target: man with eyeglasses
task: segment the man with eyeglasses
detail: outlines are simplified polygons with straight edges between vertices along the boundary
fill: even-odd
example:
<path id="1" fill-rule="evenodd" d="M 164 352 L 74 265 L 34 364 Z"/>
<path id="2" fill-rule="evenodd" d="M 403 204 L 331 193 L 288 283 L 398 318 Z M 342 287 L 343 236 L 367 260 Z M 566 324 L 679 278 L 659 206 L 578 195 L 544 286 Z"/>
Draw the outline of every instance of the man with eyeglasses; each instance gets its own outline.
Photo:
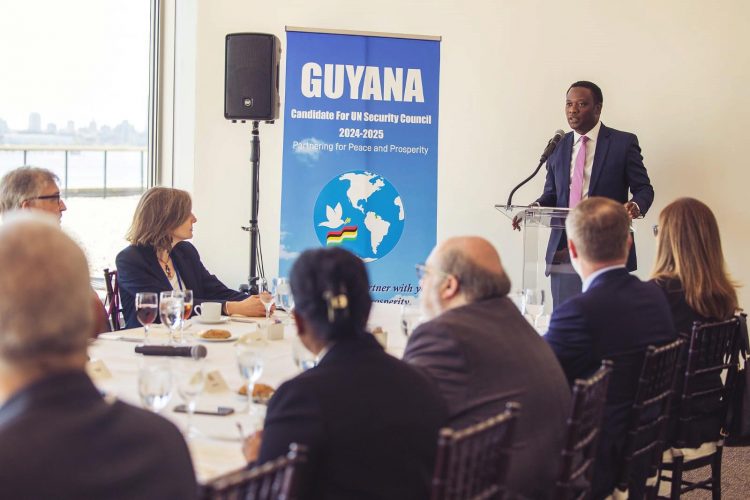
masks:
<path id="1" fill-rule="evenodd" d="M 516 439 L 508 482 L 512 492 L 526 498 L 547 498 L 554 489 L 558 453 L 562 446 L 565 424 L 570 408 L 570 392 L 563 372 L 552 351 L 526 320 L 508 296 L 510 281 L 503 268 L 498 253 L 487 240 L 477 237 L 461 237 L 447 240 L 435 248 L 424 265 L 417 266 L 421 286 L 420 299 L 424 315 L 428 321 L 416 328 L 407 343 L 403 360 L 422 369 L 435 383 L 448 405 L 451 428 L 461 429 L 502 412 L 507 402 L 514 401 L 522 404 L 521 414 L 516 429 Z"/>
<path id="2" fill-rule="evenodd" d="M 48 169 L 33 167 L 21 167 L 7 173 L 0 181 L 0 214 L 11 210 L 20 209 L 32 209 L 44 211 L 52 214 L 61 220 L 62 214 L 67 208 L 60 196 L 60 190 L 57 183 L 59 178 Z"/>
<path id="3" fill-rule="evenodd" d="M 68 210 L 60 195 L 59 178 L 52 172 L 44 168 L 26 166 L 15 169 L 5 174 L 0 181 L 0 215 L 16 210 L 35 210 L 48 213 L 56 217 L 60 221 L 62 217 L 62 212 Z M 92 289 L 92 303 L 95 310 L 96 320 L 93 335 L 111 330 L 106 312 L 96 292 Z"/>

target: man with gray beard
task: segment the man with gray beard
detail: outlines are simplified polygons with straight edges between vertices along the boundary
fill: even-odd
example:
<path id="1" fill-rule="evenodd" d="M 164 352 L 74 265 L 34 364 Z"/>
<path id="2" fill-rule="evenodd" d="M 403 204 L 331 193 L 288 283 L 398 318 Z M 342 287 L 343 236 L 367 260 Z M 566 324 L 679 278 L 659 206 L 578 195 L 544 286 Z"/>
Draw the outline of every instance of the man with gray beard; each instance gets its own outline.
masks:
<path id="1" fill-rule="evenodd" d="M 553 352 L 530 325 L 507 295 L 510 289 L 510 281 L 503 268 L 498 253 L 487 240 L 477 237 L 461 237 L 447 240 L 433 250 L 424 266 L 419 266 L 422 308 L 428 321 L 419 326 L 409 338 L 404 356 L 405 361 L 423 369 L 436 384 L 448 404 L 451 427 L 458 429 L 474 424 L 502 412 L 507 402 L 514 401 L 522 404 L 508 479 L 508 487 L 512 493 L 528 498 L 548 498 L 553 491 L 558 467 L 558 457 L 563 444 L 565 425 L 571 406 L 570 391 L 563 372 Z"/>

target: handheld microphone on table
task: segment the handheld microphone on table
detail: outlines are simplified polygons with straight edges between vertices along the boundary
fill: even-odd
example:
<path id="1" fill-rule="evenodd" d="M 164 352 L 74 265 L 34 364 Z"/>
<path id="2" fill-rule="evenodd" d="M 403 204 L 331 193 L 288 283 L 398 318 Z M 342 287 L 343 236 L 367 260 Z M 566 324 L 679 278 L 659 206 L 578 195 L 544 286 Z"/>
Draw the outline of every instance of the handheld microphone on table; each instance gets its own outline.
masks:
<path id="1" fill-rule="evenodd" d="M 135 352 L 145 355 L 160 356 L 168 356 L 191 357 L 194 359 L 199 359 L 207 357 L 207 351 L 206 347 L 202 345 L 186 346 L 150 346 L 140 345 L 135 347 Z"/>
<path id="2" fill-rule="evenodd" d="M 565 135 L 565 131 L 558 129 L 549 141 L 542 154 L 538 165 L 532 174 L 515 187 L 511 192 L 507 201 L 506 208 L 510 208 L 511 204 L 512 198 L 516 191 L 536 176 L 542 165 L 547 161 L 548 157 L 552 154 L 559 143 Z"/>

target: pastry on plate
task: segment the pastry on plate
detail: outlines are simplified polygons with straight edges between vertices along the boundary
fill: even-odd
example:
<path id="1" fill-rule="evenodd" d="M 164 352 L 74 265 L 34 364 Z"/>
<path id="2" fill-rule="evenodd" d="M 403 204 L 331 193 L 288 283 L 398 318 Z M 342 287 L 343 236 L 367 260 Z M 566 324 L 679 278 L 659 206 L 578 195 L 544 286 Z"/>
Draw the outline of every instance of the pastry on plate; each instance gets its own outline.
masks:
<path id="1" fill-rule="evenodd" d="M 258 403 L 264 404 L 268 402 L 275 391 L 271 386 L 265 384 L 259 383 L 255 383 L 253 390 L 253 400 Z M 247 386 L 243 384 L 238 391 L 239 394 L 245 396 L 247 395 Z"/>
<path id="2" fill-rule="evenodd" d="M 227 330 L 223 329 L 209 329 L 200 333 L 200 337 L 206 339 L 227 339 L 231 337 L 231 332 Z"/>

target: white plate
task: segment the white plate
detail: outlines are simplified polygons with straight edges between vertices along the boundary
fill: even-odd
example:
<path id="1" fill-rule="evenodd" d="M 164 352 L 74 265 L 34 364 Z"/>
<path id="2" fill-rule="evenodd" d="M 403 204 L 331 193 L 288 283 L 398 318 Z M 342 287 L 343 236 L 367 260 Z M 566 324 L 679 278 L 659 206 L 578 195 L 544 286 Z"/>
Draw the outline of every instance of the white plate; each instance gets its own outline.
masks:
<path id="1" fill-rule="evenodd" d="M 201 334 L 196 335 L 195 338 L 200 341 L 205 342 L 231 342 L 237 340 L 239 337 L 239 335 L 232 333 L 230 337 L 226 338 L 205 338 L 201 336 Z"/>
<path id="2" fill-rule="evenodd" d="M 221 318 L 217 320 L 208 320 L 203 318 L 202 319 L 200 315 L 197 315 L 192 318 L 194 319 L 198 322 L 204 324 L 219 324 L 228 322 L 230 318 L 227 316 L 221 316 Z"/>

